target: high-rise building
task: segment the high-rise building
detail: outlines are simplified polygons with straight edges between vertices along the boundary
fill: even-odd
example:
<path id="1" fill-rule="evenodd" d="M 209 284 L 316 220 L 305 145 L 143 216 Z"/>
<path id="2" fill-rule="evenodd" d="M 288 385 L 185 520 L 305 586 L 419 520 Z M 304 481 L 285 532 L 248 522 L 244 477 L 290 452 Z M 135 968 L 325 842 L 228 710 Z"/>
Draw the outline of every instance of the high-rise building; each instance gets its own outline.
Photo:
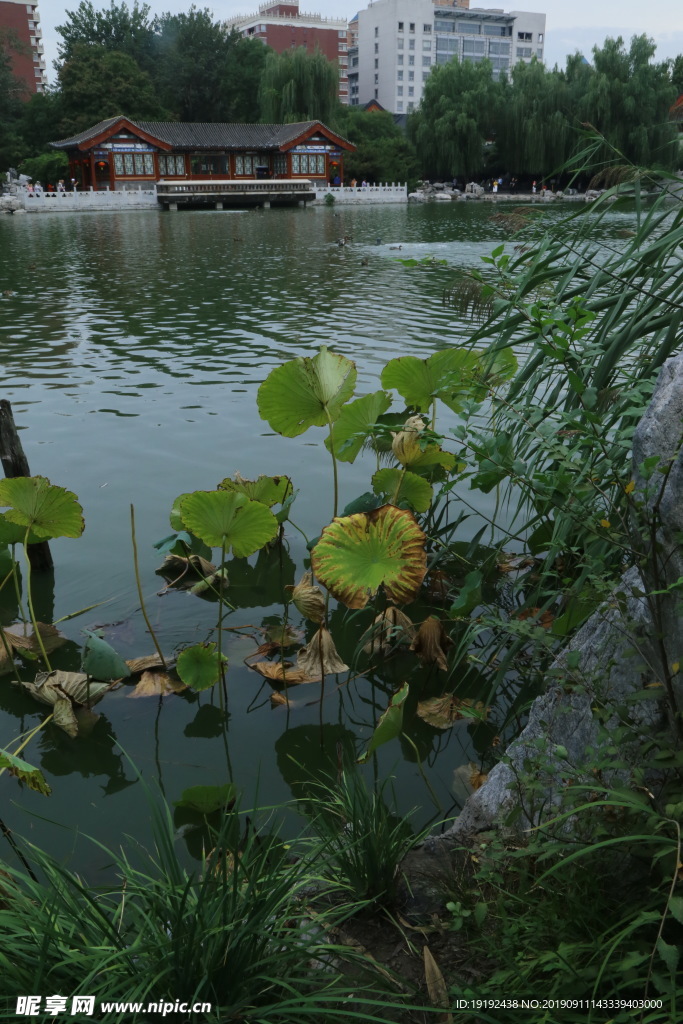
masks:
<path id="1" fill-rule="evenodd" d="M 26 85 L 24 94 L 26 99 L 36 92 L 43 92 L 47 84 L 43 42 L 37 3 L 24 0 L 0 0 L 0 30 L 3 46 L 12 59 L 12 69 L 16 78 Z"/>
<path id="2" fill-rule="evenodd" d="M 275 0 L 275 2 L 260 4 L 258 14 L 236 17 L 227 21 L 226 25 L 244 36 L 260 39 L 279 54 L 293 47 L 303 46 L 311 54 L 317 48 L 339 68 L 339 98 L 342 103 L 348 103 L 347 61 L 348 57 L 347 23 L 345 19 L 325 18 L 317 14 L 300 13 L 298 0 Z"/>
<path id="3" fill-rule="evenodd" d="M 387 109 L 397 114 L 409 113 L 416 109 L 421 99 L 424 85 L 433 67 L 453 59 L 476 62 L 489 58 L 496 78 L 518 61 L 530 62 L 533 57 L 543 60 L 546 15 L 515 11 L 507 13 L 500 9 L 469 8 L 469 0 L 377 0 L 358 13 L 351 24 L 353 39 L 349 47 L 349 95 L 351 105 L 362 105 L 374 99 Z"/>

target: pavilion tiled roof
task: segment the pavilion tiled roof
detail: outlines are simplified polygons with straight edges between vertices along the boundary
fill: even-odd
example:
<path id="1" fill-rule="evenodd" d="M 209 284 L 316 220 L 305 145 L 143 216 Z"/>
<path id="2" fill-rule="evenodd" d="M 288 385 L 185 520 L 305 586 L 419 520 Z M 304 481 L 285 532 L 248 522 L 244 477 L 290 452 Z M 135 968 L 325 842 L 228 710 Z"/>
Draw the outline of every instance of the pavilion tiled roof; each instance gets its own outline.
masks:
<path id="1" fill-rule="evenodd" d="M 240 150 L 244 149 L 277 150 L 321 123 L 317 121 L 310 121 L 287 124 L 261 124 L 133 121 L 128 119 L 129 123 L 147 134 L 177 149 L 217 149 Z M 100 122 L 87 130 L 71 137 L 50 143 L 52 147 L 62 149 L 73 148 L 101 135 L 121 120 L 121 115 Z"/>

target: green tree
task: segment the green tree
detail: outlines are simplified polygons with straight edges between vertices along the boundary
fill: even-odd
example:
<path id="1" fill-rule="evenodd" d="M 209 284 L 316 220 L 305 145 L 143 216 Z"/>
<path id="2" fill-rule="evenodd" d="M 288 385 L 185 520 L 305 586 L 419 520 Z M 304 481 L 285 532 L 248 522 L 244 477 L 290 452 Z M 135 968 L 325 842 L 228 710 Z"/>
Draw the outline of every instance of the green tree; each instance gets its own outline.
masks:
<path id="1" fill-rule="evenodd" d="M 570 122 L 570 108 L 566 76 L 557 70 L 547 70 L 543 64 L 534 59 L 528 64 L 521 62 L 512 67 L 510 83 L 505 80 L 500 83 L 502 108 L 506 115 L 500 119 L 496 137 L 499 166 L 512 173 L 542 176 L 559 168 L 568 158 L 577 140 L 577 135 Z"/>
<path id="2" fill-rule="evenodd" d="M 63 117 L 61 92 L 55 89 L 50 89 L 46 92 L 33 94 L 28 101 L 22 105 L 20 130 L 25 146 L 27 157 L 36 156 L 45 150 L 49 142 L 55 139 L 56 126 L 60 124 Z"/>
<path id="3" fill-rule="evenodd" d="M 66 11 L 66 22 L 56 29 L 63 39 L 58 45 L 58 51 L 62 62 L 70 62 L 83 45 L 91 45 L 126 54 L 134 59 L 139 66 L 148 71 L 152 69 L 154 58 L 154 33 L 150 17 L 150 7 L 144 3 L 139 7 L 137 0 L 129 8 L 126 2 L 117 3 L 112 0 L 108 9 L 96 10 L 91 0 L 82 0 L 76 11 Z"/>
<path id="4" fill-rule="evenodd" d="M 678 96 L 683 94 L 683 55 L 678 55 L 671 63 L 671 82 Z"/>
<path id="5" fill-rule="evenodd" d="M 318 50 L 310 54 L 301 46 L 279 54 L 272 52 L 267 55 L 261 80 L 260 99 L 261 121 L 267 123 L 287 123 L 309 120 L 318 120 L 327 123 L 333 119 L 338 105 L 338 68 Z"/>
<path id="6" fill-rule="evenodd" d="M 7 33 L 0 33 L 0 170 L 5 170 L 11 166 L 15 166 L 24 149 L 20 131 L 21 112 L 26 91 L 24 83 L 15 77 L 10 49 L 14 44 Z"/>
<path id="7" fill-rule="evenodd" d="M 356 146 L 356 152 L 347 154 L 344 159 L 346 178 L 367 179 L 374 182 L 402 182 L 414 180 L 419 176 L 420 169 L 414 147 L 395 123 L 391 113 L 378 111 L 366 111 L 357 107 L 340 107 L 331 126 Z"/>
<path id="8" fill-rule="evenodd" d="M 409 120 L 409 133 L 420 155 L 424 172 L 429 176 L 464 178 L 470 180 L 481 174 L 485 166 L 485 142 L 494 136 L 498 119 L 501 91 L 500 83 L 493 81 L 491 64 L 487 59 L 478 63 L 453 60 L 445 64 L 435 66 L 425 84 L 421 106 Z"/>
<path id="9" fill-rule="evenodd" d="M 257 39 L 241 37 L 235 30 L 226 38 L 226 54 L 221 77 L 221 120 L 254 123 L 258 122 L 260 118 L 259 91 L 265 63 L 270 49 Z"/>
<path id="10" fill-rule="evenodd" d="M 581 95 L 574 97 L 579 120 L 593 124 L 608 142 L 596 156 L 596 161 L 615 161 L 614 148 L 626 160 L 639 165 L 675 167 L 677 160 L 677 140 L 675 126 L 668 121 L 668 112 L 676 97 L 667 62 L 654 63 L 655 45 L 646 35 L 633 36 L 628 51 L 621 37 L 606 39 L 602 48 L 596 46 L 593 50 L 594 73 L 587 77 L 587 86 Z"/>
<path id="11" fill-rule="evenodd" d="M 221 121 L 223 111 L 224 81 L 228 54 L 227 33 L 224 26 L 214 21 L 209 9 L 199 10 L 193 5 L 188 12 L 177 14 L 166 13 L 155 20 L 157 64 L 155 78 L 162 103 L 181 121 Z"/>
<path id="12" fill-rule="evenodd" d="M 140 69 L 132 57 L 116 51 L 110 51 L 100 46 L 81 44 L 74 48 L 71 58 L 61 65 L 58 73 L 61 95 L 63 118 L 59 129 L 62 135 L 80 131 L 107 117 L 123 114 L 133 119 L 165 120 L 168 114 L 161 106 L 149 75 Z"/>

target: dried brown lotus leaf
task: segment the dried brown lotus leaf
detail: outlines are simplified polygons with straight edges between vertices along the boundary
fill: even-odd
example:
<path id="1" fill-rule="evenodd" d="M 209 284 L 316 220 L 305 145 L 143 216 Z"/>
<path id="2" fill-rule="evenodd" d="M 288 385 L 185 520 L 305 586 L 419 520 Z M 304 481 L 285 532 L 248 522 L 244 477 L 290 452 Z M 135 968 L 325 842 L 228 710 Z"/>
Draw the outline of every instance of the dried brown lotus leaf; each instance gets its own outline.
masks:
<path id="1" fill-rule="evenodd" d="M 126 660 L 126 664 L 130 670 L 131 674 L 137 674 L 149 670 L 159 668 L 164 668 L 164 664 L 161 659 L 158 653 L 133 659 Z M 170 658 L 166 660 L 166 668 L 173 662 Z"/>
<path id="2" fill-rule="evenodd" d="M 349 667 L 341 660 L 329 630 L 323 626 L 318 630 L 309 643 L 298 652 L 297 659 L 297 667 L 310 676 L 316 675 L 320 678 L 321 674 L 334 675 L 348 671 Z"/>
<path id="3" fill-rule="evenodd" d="M 368 654 L 384 654 L 394 649 L 400 644 L 413 642 L 416 637 L 416 630 L 414 625 L 407 615 L 395 606 L 389 606 L 384 612 L 376 616 L 369 631 L 370 639 L 363 647 L 363 651 Z"/>
<path id="4" fill-rule="evenodd" d="M 54 705 L 57 700 L 67 697 L 79 704 L 91 705 L 99 701 L 111 687 L 110 683 L 90 680 L 86 674 L 54 670 L 53 672 L 37 672 L 34 683 L 22 681 L 22 687 L 38 700 L 49 705 Z"/>
<path id="5" fill-rule="evenodd" d="M 162 564 L 155 572 L 169 580 L 169 585 L 175 585 L 188 588 L 196 584 L 197 578 L 201 580 L 216 575 L 217 569 L 215 565 L 195 553 L 187 557 L 167 553 Z"/>
<path id="6" fill-rule="evenodd" d="M 135 698 L 154 696 L 164 696 L 181 692 L 187 688 L 186 684 L 173 678 L 163 671 L 145 670 L 142 674 L 139 681 L 128 697 Z"/>
<path id="7" fill-rule="evenodd" d="M 279 691 L 274 691 L 270 696 L 270 700 L 271 704 L 275 707 L 280 706 L 286 706 L 290 703 L 287 697 Z"/>
<path id="8" fill-rule="evenodd" d="M 263 661 L 254 663 L 249 666 L 265 678 L 271 681 L 287 685 L 293 685 L 320 681 L 321 676 L 319 670 L 316 675 L 311 676 L 302 669 L 294 666 L 288 662 L 275 662 Z"/>
<path id="9" fill-rule="evenodd" d="M 14 662 L 12 656 L 12 649 L 7 641 L 7 648 L 0 638 L 0 675 L 6 674 L 12 671 L 14 666 Z"/>
<path id="10" fill-rule="evenodd" d="M 5 629 L 4 634 L 7 641 L 15 651 L 25 650 L 31 653 L 41 654 L 42 650 L 37 636 L 31 624 L 18 624 Z M 48 624 L 37 622 L 38 631 L 45 653 L 49 654 L 66 642 L 66 638 L 61 635 L 55 626 Z"/>
<path id="11" fill-rule="evenodd" d="M 312 577 L 310 572 L 306 572 L 299 583 L 292 589 L 292 601 L 300 613 L 309 620 L 319 624 L 323 622 L 325 615 L 325 599 L 322 591 L 311 583 Z"/>
<path id="12" fill-rule="evenodd" d="M 448 671 L 448 665 L 444 648 L 450 645 L 451 641 L 444 629 L 441 621 L 436 616 L 430 616 L 421 625 L 415 639 L 411 645 L 410 650 L 418 654 L 419 659 L 427 664 L 435 664 L 444 671 Z"/>
<path id="13" fill-rule="evenodd" d="M 488 778 L 488 773 L 484 773 L 474 762 L 469 762 L 468 766 L 469 772 L 469 781 L 473 791 L 480 789 L 486 782 Z"/>
<path id="14" fill-rule="evenodd" d="M 489 776 L 473 762 L 461 765 L 453 771 L 453 791 L 458 798 L 463 802 L 475 791 L 483 786 Z"/>
<path id="15" fill-rule="evenodd" d="M 485 715 L 485 709 L 483 703 L 469 700 L 459 700 L 451 694 L 446 694 L 439 697 L 433 698 L 418 703 L 416 711 L 418 716 L 435 728 L 444 729 L 450 728 L 456 721 L 473 718 L 483 719 Z M 475 714 L 463 713 L 463 709 L 474 712 Z"/>
<path id="16" fill-rule="evenodd" d="M 78 735 L 78 723 L 75 716 L 72 702 L 67 698 L 63 697 L 55 701 L 53 708 L 53 722 L 73 739 Z"/>

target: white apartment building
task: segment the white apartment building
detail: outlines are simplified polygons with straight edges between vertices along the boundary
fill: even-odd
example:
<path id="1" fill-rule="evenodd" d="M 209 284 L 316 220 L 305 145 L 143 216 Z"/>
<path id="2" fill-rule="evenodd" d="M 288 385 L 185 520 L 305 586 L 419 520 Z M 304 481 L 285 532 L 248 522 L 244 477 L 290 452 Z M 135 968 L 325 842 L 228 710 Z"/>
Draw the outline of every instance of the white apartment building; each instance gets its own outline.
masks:
<path id="1" fill-rule="evenodd" d="M 434 66 L 454 59 L 477 62 L 487 58 L 491 61 L 495 78 L 518 61 L 530 62 L 533 57 L 543 60 L 546 16 L 542 14 L 515 11 L 507 13 L 500 9 L 469 8 L 467 0 L 377 0 L 361 11 L 350 25 L 349 70 L 349 101 L 351 105 L 362 105 L 374 99 L 391 112 L 401 114 L 412 112 L 420 103 L 424 84 Z"/>

